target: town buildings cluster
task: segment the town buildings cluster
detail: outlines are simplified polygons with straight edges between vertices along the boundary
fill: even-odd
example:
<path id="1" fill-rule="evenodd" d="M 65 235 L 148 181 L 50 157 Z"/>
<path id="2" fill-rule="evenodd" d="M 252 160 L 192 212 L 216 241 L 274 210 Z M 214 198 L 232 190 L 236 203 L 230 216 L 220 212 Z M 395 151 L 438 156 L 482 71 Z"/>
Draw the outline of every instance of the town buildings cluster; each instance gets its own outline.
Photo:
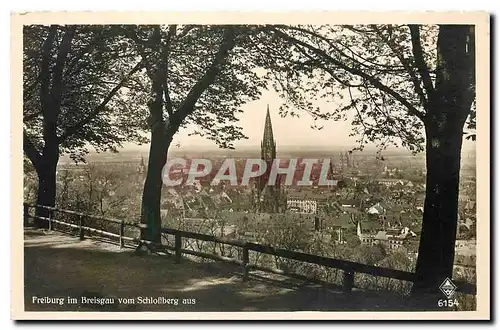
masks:
<path id="1" fill-rule="evenodd" d="M 352 152 L 342 152 L 331 157 L 327 175 L 330 185 L 284 185 L 285 176 L 279 175 L 273 185 L 268 184 L 271 165 L 277 157 L 278 148 L 274 136 L 269 107 L 266 115 L 260 153 L 261 158 L 268 166 L 266 172 L 250 181 L 248 186 L 233 186 L 222 181 L 217 185 L 210 184 L 213 177 L 209 175 L 197 181 L 195 185 L 171 187 L 167 189 L 162 206 L 164 216 L 179 216 L 185 218 L 205 218 L 213 216 L 214 210 L 230 214 L 234 217 L 259 218 L 266 214 L 286 214 L 291 220 L 299 217 L 310 223 L 311 230 L 331 234 L 327 236 L 339 244 L 344 244 L 353 236 L 357 238 L 360 244 L 371 245 L 382 244 L 389 250 L 397 250 L 404 247 L 408 253 L 416 255 L 418 251 L 418 244 L 425 194 L 425 183 L 423 170 L 409 167 L 403 168 L 369 157 L 358 157 Z M 468 240 L 475 239 L 475 195 L 466 193 L 461 195 L 461 207 L 459 216 L 458 237 Z M 244 159 L 237 159 L 237 169 L 243 167 Z M 311 181 L 315 180 L 319 172 L 312 170 Z M 298 180 L 303 176 L 299 167 L 296 175 Z M 139 170 L 144 171 L 143 161 Z M 179 173 L 189 170 L 180 168 Z"/>

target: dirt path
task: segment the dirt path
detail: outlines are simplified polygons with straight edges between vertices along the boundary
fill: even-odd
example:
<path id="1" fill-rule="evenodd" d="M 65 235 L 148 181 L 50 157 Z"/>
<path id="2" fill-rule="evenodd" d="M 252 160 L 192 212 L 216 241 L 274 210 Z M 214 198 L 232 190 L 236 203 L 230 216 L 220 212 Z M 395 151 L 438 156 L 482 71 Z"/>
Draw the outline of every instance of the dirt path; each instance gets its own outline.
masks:
<path id="1" fill-rule="evenodd" d="M 176 265 L 169 256 L 138 256 L 128 249 L 122 250 L 117 246 L 88 239 L 80 241 L 75 237 L 55 232 L 46 232 L 38 230 L 25 230 L 25 310 L 30 311 L 36 310 L 55 311 L 105 311 L 290 311 L 303 310 L 307 311 L 320 310 L 403 310 L 409 307 L 406 300 L 388 293 L 372 292 L 355 292 L 348 294 L 288 280 L 264 279 L 252 279 L 247 283 L 242 282 L 240 270 L 236 267 L 219 263 L 198 263 L 186 260 Z M 76 298 L 76 303 L 70 304 L 67 297 Z M 130 298 L 127 304 L 118 298 Z M 61 306 L 54 298 L 60 298 Z"/>

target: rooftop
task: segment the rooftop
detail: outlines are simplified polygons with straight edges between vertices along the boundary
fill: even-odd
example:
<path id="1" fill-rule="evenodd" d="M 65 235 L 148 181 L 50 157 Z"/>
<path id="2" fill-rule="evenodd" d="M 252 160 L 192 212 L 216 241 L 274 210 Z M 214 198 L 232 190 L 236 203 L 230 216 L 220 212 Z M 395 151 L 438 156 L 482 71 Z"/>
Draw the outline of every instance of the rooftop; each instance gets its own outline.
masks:
<path id="1" fill-rule="evenodd" d="M 334 194 L 332 193 L 318 193 L 313 191 L 307 190 L 302 190 L 300 191 L 291 191 L 287 193 L 287 199 L 291 199 L 310 200 L 314 200 L 321 201 L 326 200 L 334 196 Z"/>

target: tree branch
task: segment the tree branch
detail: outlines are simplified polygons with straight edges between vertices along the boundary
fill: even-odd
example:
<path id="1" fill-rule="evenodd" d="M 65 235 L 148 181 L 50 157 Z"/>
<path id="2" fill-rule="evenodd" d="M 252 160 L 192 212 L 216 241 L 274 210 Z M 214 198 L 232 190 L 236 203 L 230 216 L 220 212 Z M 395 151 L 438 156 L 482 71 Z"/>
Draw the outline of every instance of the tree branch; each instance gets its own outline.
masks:
<path id="1" fill-rule="evenodd" d="M 57 26 L 51 25 L 49 29 L 48 35 L 42 45 L 41 64 L 40 81 L 41 79 L 40 90 L 40 97 L 42 112 L 45 117 L 49 118 L 50 104 L 50 79 L 51 81 L 50 64 L 51 52 L 53 45 L 57 32 Z"/>
<path id="2" fill-rule="evenodd" d="M 84 126 L 92 121 L 98 114 L 104 110 L 106 106 L 119 90 L 121 89 L 131 76 L 142 69 L 144 65 L 144 60 L 139 61 L 127 75 L 111 90 L 104 99 L 89 115 L 78 122 L 74 125 L 65 130 L 65 131 L 58 139 L 60 143 L 62 142 L 70 136 L 74 134 Z"/>
<path id="3" fill-rule="evenodd" d="M 50 93 L 51 103 L 51 115 L 57 119 L 59 112 L 61 102 L 62 88 L 62 79 L 65 63 L 68 55 L 71 48 L 71 43 L 73 39 L 75 32 L 75 27 L 73 26 L 66 29 L 61 42 L 56 60 L 55 66 L 53 70 L 52 85 Z"/>
<path id="4" fill-rule="evenodd" d="M 367 127 L 365 121 L 364 121 L 362 116 L 360 112 L 352 95 L 351 88 L 349 85 L 348 90 L 351 101 L 351 103 L 354 107 L 357 113 L 359 119 L 365 131 L 367 130 Z"/>
<path id="5" fill-rule="evenodd" d="M 166 47 L 162 43 L 162 39 L 161 30 L 159 24 L 152 27 L 152 34 L 149 40 L 151 55 L 150 61 L 146 61 L 147 70 L 150 72 L 151 86 L 151 98 L 148 105 L 150 115 L 148 119 L 150 127 L 154 127 L 158 123 L 163 123 L 164 119 L 163 116 L 164 100 L 163 102 L 164 94 L 164 84 L 166 77 L 166 70 L 165 51 Z"/>
<path id="6" fill-rule="evenodd" d="M 101 35 L 93 35 L 86 45 L 83 48 L 77 49 L 76 53 L 72 55 L 66 66 L 65 74 L 70 76 L 74 73 L 84 69 L 86 67 L 82 67 L 82 62 L 85 64 L 85 61 L 82 60 L 84 56 L 94 51 L 101 39 Z"/>
<path id="7" fill-rule="evenodd" d="M 199 98 L 202 94 L 216 79 L 229 55 L 230 50 L 235 46 L 235 32 L 233 27 L 229 26 L 225 28 L 223 40 L 213 62 L 204 74 L 191 89 L 177 111 L 171 116 L 169 124 L 169 129 L 171 133 L 175 133 L 185 118 L 194 111 L 194 107 Z"/>
<path id="8" fill-rule="evenodd" d="M 349 87 L 360 87 L 364 85 L 364 83 L 363 82 L 359 84 L 352 84 L 339 78 L 332 69 L 328 67 L 324 67 L 324 70 L 328 72 L 332 78 L 338 82 L 342 85 Z M 301 52 L 304 56 L 308 58 L 311 63 L 318 63 L 319 61 L 315 59 L 302 49 L 301 48 L 297 48 L 299 52 Z"/>
<path id="9" fill-rule="evenodd" d="M 28 114 L 23 116 L 23 122 L 31 121 L 32 120 L 38 117 L 41 113 L 41 111 L 39 111 L 34 113 Z"/>
<path id="10" fill-rule="evenodd" d="M 183 26 L 182 30 L 177 37 L 180 38 L 182 38 L 188 34 L 191 30 L 195 28 L 195 25 L 185 25 L 187 26 Z"/>
<path id="11" fill-rule="evenodd" d="M 311 36 L 319 39 L 327 43 L 331 48 L 335 50 L 341 55 L 366 67 L 371 67 L 356 59 L 355 57 L 359 58 L 365 62 L 377 67 L 384 68 L 378 70 L 397 70 L 401 69 L 401 66 L 396 66 L 379 63 L 374 62 L 355 52 L 349 47 L 337 41 L 336 43 L 339 44 L 346 49 L 351 52 L 351 56 L 347 55 L 345 52 L 338 48 L 332 40 L 315 32 L 300 27 L 286 26 L 277 26 L 282 27 L 290 30 L 294 30 L 300 32 L 305 33 Z"/>
<path id="12" fill-rule="evenodd" d="M 287 34 L 272 26 L 269 26 L 269 30 L 270 29 L 283 38 L 294 43 L 294 44 L 299 45 L 308 49 L 319 56 L 325 60 L 342 69 L 350 73 L 358 76 L 370 82 L 373 86 L 390 95 L 400 102 L 408 109 L 409 113 L 416 116 L 423 121 L 425 116 L 425 114 L 416 109 L 408 100 L 403 97 L 398 93 L 389 87 L 385 85 L 376 78 L 354 67 L 349 67 L 340 61 L 335 59 L 330 56 L 324 51 L 306 43 L 295 38 Z"/>
<path id="13" fill-rule="evenodd" d="M 41 169 L 42 164 L 42 157 L 30 139 L 26 131 L 27 130 L 23 130 L 23 150 L 37 171 L 38 173 Z"/>
<path id="14" fill-rule="evenodd" d="M 420 85 L 420 81 L 415 73 L 414 69 L 409 65 L 409 61 L 404 56 L 397 48 L 397 45 L 393 43 L 390 39 L 386 38 L 378 28 L 374 27 L 375 30 L 378 36 L 387 44 L 394 54 L 399 60 L 409 75 L 414 86 L 415 91 L 419 97 L 423 107 L 426 108 L 427 100 L 423 91 Z"/>
<path id="15" fill-rule="evenodd" d="M 431 98 L 434 92 L 434 88 L 429 73 L 429 69 L 427 65 L 423 56 L 423 52 L 420 39 L 420 29 L 418 25 L 409 25 L 410 33 L 411 34 L 412 50 L 417 68 L 422 78 L 423 84 L 426 91 L 429 99 Z"/>
<path id="16" fill-rule="evenodd" d="M 166 44 L 164 48 L 165 74 L 165 80 L 163 84 L 163 88 L 164 92 L 166 110 L 170 117 L 173 113 L 173 107 L 168 87 L 168 81 L 169 71 L 168 63 L 171 43 L 172 39 L 176 34 L 177 26 L 172 24 L 169 28 L 167 36 Z"/>

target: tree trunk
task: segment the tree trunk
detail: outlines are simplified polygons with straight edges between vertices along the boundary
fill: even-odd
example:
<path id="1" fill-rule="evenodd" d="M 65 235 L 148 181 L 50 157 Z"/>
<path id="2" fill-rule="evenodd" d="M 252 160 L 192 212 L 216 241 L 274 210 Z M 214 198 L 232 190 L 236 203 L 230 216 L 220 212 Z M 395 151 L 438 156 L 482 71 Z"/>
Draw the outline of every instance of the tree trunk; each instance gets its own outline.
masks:
<path id="1" fill-rule="evenodd" d="M 472 26 L 454 25 L 440 25 L 437 46 L 437 60 L 435 89 L 429 92 L 429 101 L 426 106 L 426 115 L 424 120 L 426 131 L 426 159 L 427 165 L 426 194 L 419 251 L 416 267 L 416 279 L 411 294 L 427 296 L 439 294 L 439 286 L 447 277 L 452 279 L 458 216 L 458 204 L 461 152 L 463 136 L 463 126 L 471 110 L 471 105 L 475 97 L 475 59 L 474 30 Z"/>
<path id="2" fill-rule="evenodd" d="M 168 149 L 174 135 L 187 116 L 193 113 L 196 103 L 201 95 L 215 80 L 235 43 L 235 32 L 233 28 L 228 27 L 224 29 L 224 38 L 219 50 L 215 55 L 214 61 L 199 80 L 194 84 L 176 112 L 171 104 L 166 83 L 168 79 L 168 43 L 162 45 L 160 28 L 155 26 L 150 40 L 153 52 L 159 56 L 155 59 L 149 58 L 150 63 L 145 65 L 152 84 L 151 100 L 148 104 L 150 115 L 147 122 L 151 127 L 151 141 L 147 174 L 142 198 L 141 217 L 141 223 L 147 227 L 141 230 L 141 238 L 155 242 L 161 242 L 161 217 L 160 210 L 162 183 L 162 169 L 166 162 Z M 175 28 L 173 25 L 169 30 L 169 35 L 175 35 Z M 168 121 L 164 121 L 164 106 L 168 116 Z"/>
<path id="3" fill-rule="evenodd" d="M 427 170 L 426 191 L 421 237 L 416 268 L 417 280 L 413 288 L 413 292 L 439 293 L 439 286 L 447 277 L 452 278 L 456 235 L 460 170 L 461 150 L 463 134 L 460 123 L 436 123 L 427 128 L 426 166 Z"/>
<path id="4" fill-rule="evenodd" d="M 55 206 L 56 194 L 56 173 L 59 156 L 58 144 L 47 144 L 44 149 L 41 166 L 37 168 L 38 182 L 37 201 L 37 205 L 41 205 L 53 207 Z M 44 217 L 47 218 L 51 212 L 44 208 L 36 208 L 36 216 Z M 40 228 L 48 228 L 48 222 L 40 219 L 35 219 L 36 226 Z"/>
<path id="5" fill-rule="evenodd" d="M 162 187 L 163 183 L 162 178 L 162 171 L 167 159 L 167 152 L 173 137 L 167 137 L 163 125 L 158 125 L 152 130 L 147 172 L 142 198 L 141 213 L 141 223 L 148 227 L 141 229 L 141 239 L 159 243 L 161 242 L 161 216 L 160 212 L 161 196 Z"/>

